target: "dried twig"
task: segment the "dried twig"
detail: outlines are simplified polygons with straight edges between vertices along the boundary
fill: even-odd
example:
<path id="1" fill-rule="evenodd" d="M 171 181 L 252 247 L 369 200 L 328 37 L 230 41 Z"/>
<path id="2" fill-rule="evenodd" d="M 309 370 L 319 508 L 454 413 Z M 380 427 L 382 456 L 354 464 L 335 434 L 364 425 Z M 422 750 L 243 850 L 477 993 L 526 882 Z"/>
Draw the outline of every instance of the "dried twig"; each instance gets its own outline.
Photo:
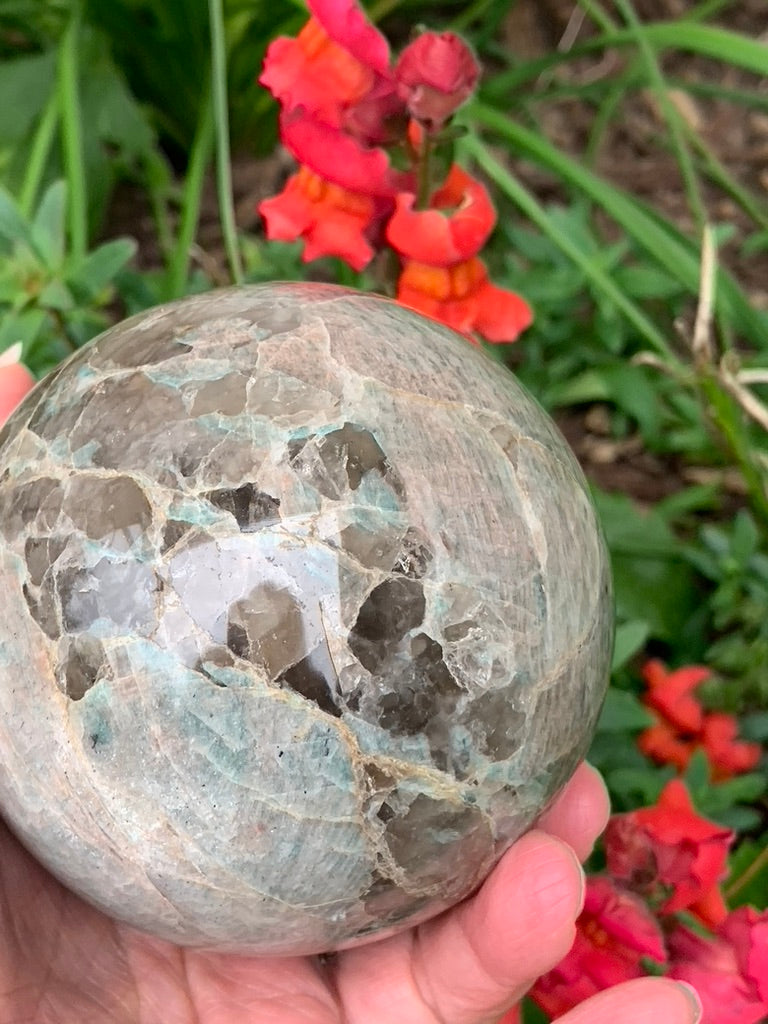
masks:
<path id="1" fill-rule="evenodd" d="M 691 344 L 691 348 L 697 364 L 707 363 L 712 364 L 716 358 L 712 332 L 713 309 L 717 266 L 717 255 L 712 226 L 705 223 L 702 236 L 701 264 L 699 298 Z"/>

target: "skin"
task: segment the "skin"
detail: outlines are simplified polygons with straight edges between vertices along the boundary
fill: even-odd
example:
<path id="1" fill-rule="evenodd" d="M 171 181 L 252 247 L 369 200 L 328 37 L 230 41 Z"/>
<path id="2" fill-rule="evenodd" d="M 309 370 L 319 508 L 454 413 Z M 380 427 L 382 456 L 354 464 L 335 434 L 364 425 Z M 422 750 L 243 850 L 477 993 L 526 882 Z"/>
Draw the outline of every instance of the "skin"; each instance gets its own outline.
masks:
<path id="1" fill-rule="evenodd" d="M 604 785 L 595 771 L 583 764 L 556 802 L 540 820 L 537 828 L 518 841 L 505 855 L 475 896 L 434 920 L 399 935 L 323 959 L 238 957 L 179 948 L 112 921 L 57 884 L 26 852 L 0 821 L 0 1024 L 400 1024 L 491 1024 L 520 999 L 536 978 L 556 964 L 569 951 L 582 902 L 583 876 L 580 866 L 608 819 L 608 800 Z M 699 1019 L 695 997 L 682 986 L 660 978 L 645 978 L 606 991 L 559 1018 L 560 1024 L 692 1024 Z M 22 367 L 0 365 L 0 425 L 30 384 Z"/>
<path id="2" fill-rule="evenodd" d="M 0 1024 L 234 1024 L 484 1024 L 492 1024 L 523 994 L 537 976 L 550 968 L 568 951 L 581 904 L 582 874 L 577 858 L 586 856 L 607 818 L 608 806 L 604 786 L 595 772 L 584 764 L 539 826 L 511 848 L 473 899 L 411 931 L 321 960 L 315 957 L 274 959 L 230 956 L 178 948 L 111 921 L 60 886 L 24 851 L 6 829 L 0 830 Z M 697 1019 L 694 1000 L 680 985 L 658 978 L 647 978 L 608 990 L 560 1018 L 561 1024 L 658 1024 L 692 1024 Z"/>

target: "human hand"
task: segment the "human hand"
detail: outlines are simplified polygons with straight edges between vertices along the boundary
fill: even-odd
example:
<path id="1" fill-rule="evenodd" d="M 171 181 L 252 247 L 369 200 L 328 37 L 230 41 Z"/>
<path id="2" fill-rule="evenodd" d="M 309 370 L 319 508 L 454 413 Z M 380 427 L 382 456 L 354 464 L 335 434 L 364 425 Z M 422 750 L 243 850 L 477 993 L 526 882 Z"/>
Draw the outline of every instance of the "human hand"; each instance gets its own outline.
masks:
<path id="1" fill-rule="evenodd" d="M 28 369 L 18 361 L 21 354 L 21 345 L 15 345 L 0 354 L 0 428 L 12 411 L 36 382 Z"/>
<path id="2" fill-rule="evenodd" d="M 536 829 L 512 846 L 475 897 L 413 930 L 327 958 L 253 958 L 182 949 L 113 922 L 63 888 L 32 859 L 5 829 L 0 829 L 0 1024 L 223 1024 L 492 1024 L 544 972 L 562 958 L 571 944 L 581 900 L 582 875 L 576 857 L 584 858 L 607 820 L 608 808 L 604 786 L 593 769 L 583 765 Z M 692 1024 L 697 1018 L 691 999 L 677 983 L 648 977 L 606 991 L 560 1018 L 560 1024 L 656 1024 Z"/>
<path id="3" fill-rule="evenodd" d="M 608 817 L 606 791 L 595 772 L 583 765 L 538 826 L 510 849 L 475 897 L 437 918 L 400 935 L 336 955 L 329 959 L 239 957 L 182 949 L 113 922 L 63 888 L 35 862 L 0 823 L 0 1024 L 257 1024 L 489 1024 L 521 997 L 537 976 L 554 966 L 570 948 L 581 901 L 582 876 L 576 858 L 585 858 Z M 625 1024 L 693 1024 L 696 1010 L 681 987 L 662 979 L 646 978 L 604 992 L 559 1019 L 564 1024 L 601 1024 L 620 1020 Z M 0 362 L 0 425 L 34 382 L 15 353 Z"/>

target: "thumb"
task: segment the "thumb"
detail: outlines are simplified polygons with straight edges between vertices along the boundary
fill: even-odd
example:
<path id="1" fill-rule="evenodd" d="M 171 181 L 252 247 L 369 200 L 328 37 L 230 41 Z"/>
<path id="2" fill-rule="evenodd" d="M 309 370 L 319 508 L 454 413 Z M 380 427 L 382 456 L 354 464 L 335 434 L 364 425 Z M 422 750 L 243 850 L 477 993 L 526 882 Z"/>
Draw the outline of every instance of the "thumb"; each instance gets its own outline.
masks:
<path id="1" fill-rule="evenodd" d="M 21 351 L 21 345 L 15 345 L 0 355 L 0 425 L 2 425 L 25 395 L 35 385 L 35 379 L 27 368 L 18 361 Z"/>

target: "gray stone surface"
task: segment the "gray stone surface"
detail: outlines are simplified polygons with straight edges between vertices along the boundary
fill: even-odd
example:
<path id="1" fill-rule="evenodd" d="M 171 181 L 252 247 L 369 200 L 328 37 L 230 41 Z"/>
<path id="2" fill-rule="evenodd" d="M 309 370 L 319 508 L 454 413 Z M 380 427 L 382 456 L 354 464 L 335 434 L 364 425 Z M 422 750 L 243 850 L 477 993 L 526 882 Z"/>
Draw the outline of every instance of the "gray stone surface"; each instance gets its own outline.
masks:
<path id="1" fill-rule="evenodd" d="M 287 284 L 233 289 L 190 298 L 124 321 L 81 350 L 27 398 L 0 435 L 0 808 L 17 835 L 62 882 L 117 918 L 183 944 L 281 955 L 333 949 L 422 920 L 468 895 L 565 782 L 585 752 L 604 692 L 610 656 L 612 611 L 606 551 L 580 470 L 552 423 L 506 372 L 453 333 L 386 300 L 321 285 Z"/>

